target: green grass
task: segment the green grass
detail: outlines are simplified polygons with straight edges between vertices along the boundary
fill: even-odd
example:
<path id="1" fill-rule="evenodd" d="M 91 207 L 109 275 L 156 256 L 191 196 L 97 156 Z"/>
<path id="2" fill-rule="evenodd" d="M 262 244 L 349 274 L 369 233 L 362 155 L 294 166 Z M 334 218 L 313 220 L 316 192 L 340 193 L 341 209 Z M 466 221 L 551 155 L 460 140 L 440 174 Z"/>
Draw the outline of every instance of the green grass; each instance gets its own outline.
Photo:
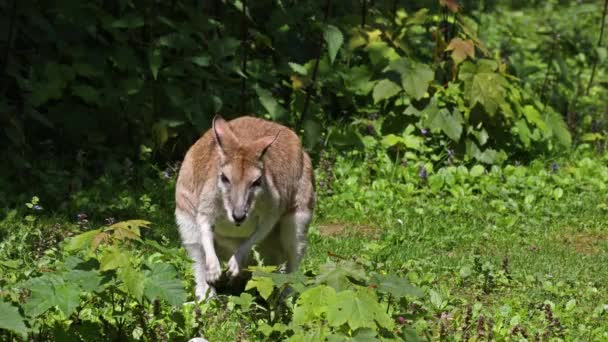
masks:
<path id="1" fill-rule="evenodd" d="M 301 267 L 303 272 L 319 274 L 320 266 L 330 261 L 352 260 L 368 271 L 402 276 L 425 293 L 421 298 L 405 298 L 397 302 L 381 295 L 381 306 L 390 306 L 391 317 L 402 320 L 423 338 L 457 340 L 493 338 L 497 340 L 525 338 L 608 341 L 608 227 L 608 170 L 603 159 L 577 157 L 570 162 L 562 161 L 560 170 L 551 171 L 546 162 L 537 161 L 526 167 L 505 166 L 482 174 L 466 168 L 452 168 L 430 173 L 428 179 L 419 179 L 417 165 L 397 168 L 390 163 L 351 157 L 337 159 L 330 170 L 317 170 L 318 180 L 334 178 L 330 186 L 320 187 L 316 216 L 309 235 L 309 249 Z M 146 239 L 160 242 L 164 249 L 156 252 L 145 244 L 140 251 L 129 247 L 139 262 L 151 257 L 174 265 L 192 300 L 192 278 L 185 252 L 180 249 L 172 216 L 172 181 L 147 179 L 143 194 L 121 189 L 119 199 L 113 201 L 99 194 L 100 184 L 72 199 L 86 204 L 91 223 L 80 224 L 64 210 L 51 213 L 18 210 L 2 221 L 0 251 L 1 260 L 19 260 L 21 268 L 0 267 L 1 297 L 14 303 L 20 300 L 22 282 L 50 268 L 67 255 L 58 242 L 69 235 L 100 226 L 103 217 L 114 212 L 121 213 L 118 219 L 143 218 L 153 222 L 152 229 L 143 231 Z M 200 304 L 199 309 L 143 303 L 145 312 L 156 312 L 146 323 L 154 334 L 180 341 L 201 333 L 211 341 L 230 340 L 266 340 L 262 330 L 280 314 L 276 305 L 257 297 L 258 305 L 240 304 L 238 297 L 226 297 L 218 301 Z M 102 301 L 99 308 L 91 308 L 90 319 L 107 338 L 113 333 L 134 338 L 139 325 L 138 306 L 129 299 L 127 307 L 115 313 L 109 324 L 114 327 L 123 319 L 128 332 L 117 332 L 98 322 L 96 314 L 109 315 L 110 307 Z M 60 323 L 68 332 L 73 323 L 53 310 L 35 320 L 52 326 Z M 106 183 L 104 192 L 111 193 L 111 187 Z M 288 322 L 291 316 L 283 313 L 281 317 Z M 354 332 L 342 330 L 347 336 Z"/>

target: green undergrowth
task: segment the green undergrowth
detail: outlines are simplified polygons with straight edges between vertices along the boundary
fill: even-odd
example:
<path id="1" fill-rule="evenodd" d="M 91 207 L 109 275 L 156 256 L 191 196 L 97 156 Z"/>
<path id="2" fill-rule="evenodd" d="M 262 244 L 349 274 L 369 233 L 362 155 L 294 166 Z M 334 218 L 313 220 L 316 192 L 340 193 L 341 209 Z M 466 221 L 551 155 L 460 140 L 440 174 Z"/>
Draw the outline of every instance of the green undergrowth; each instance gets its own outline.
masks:
<path id="1" fill-rule="evenodd" d="M 480 166 L 436 166 L 423 160 L 394 162 L 382 151 L 325 156 L 317 170 L 318 202 L 315 221 L 309 235 L 309 248 L 299 274 L 281 275 L 266 267 L 256 269 L 241 295 L 222 295 L 208 302 L 183 304 L 193 299 L 193 284 L 189 261 L 177 238 L 171 203 L 174 176 L 161 173 L 147 179 L 142 187 L 111 192 L 113 179 L 101 177 L 95 186 L 72 197 L 61 210 L 46 210 L 45 199 L 36 198 L 4 216 L 0 225 L 1 336 L 5 339 L 80 340 L 185 340 L 199 335 L 211 340 L 418 340 L 519 339 L 608 340 L 605 322 L 608 312 L 607 286 L 608 234 L 605 225 L 608 214 L 606 158 L 592 155 L 582 147 L 568 159 L 538 160 L 528 165 Z"/>

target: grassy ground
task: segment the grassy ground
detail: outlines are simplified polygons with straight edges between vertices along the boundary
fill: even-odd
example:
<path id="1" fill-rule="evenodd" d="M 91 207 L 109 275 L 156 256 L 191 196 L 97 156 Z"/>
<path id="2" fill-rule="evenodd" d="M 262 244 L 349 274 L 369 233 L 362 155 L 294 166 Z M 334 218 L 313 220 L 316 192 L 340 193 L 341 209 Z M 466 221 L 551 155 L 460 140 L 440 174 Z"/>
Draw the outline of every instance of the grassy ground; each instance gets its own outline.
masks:
<path id="1" fill-rule="evenodd" d="M 308 252 L 302 264 L 302 271 L 314 274 L 328 261 L 352 260 L 367 270 L 404 277 L 425 293 L 420 299 L 411 298 L 391 307 L 391 316 L 426 339 L 470 340 L 503 339 L 608 341 L 608 220 L 608 170 L 603 159 L 578 157 L 572 161 L 564 161 L 558 166 L 539 161 L 527 166 L 507 166 L 493 169 L 452 167 L 422 176 L 417 166 L 396 167 L 385 161 L 340 157 L 327 168 L 318 170 L 319 196 L 316 217 L 310 231 Z M 153 229 L 144 231 L 147 239 L 160 242 L 165 247 L 150 255 L 148 246 L 132 256 L 135 269 L 146 260 L 165 260 L 175 266 L 191 298 L 192 280 L 185 253 L 179 246 L 172 215 L 172 180 L 159 176 L 159 180 L 150 180 L 143 193 L 120 191 L 114 200 L 100 194 L 113 187 L 101 184 L 77 196 L 56 213 L 16 211 L 2 221 L 0 252 L 3 260 L 19 262 L 21 269 L 0 264 L 0 279 L 3 297 L 17 300 L 22 282 L 36 274 L 44 275 L 56 260 L 64 260 L 68 254 L 59 242 L 67 236 L 99 226 L 102 217 L 115 212 L 121 214 L 117 219 L 143 218 L 153 222 Z M 211 341 L 232 340 L 265 340 L 260 332 L 267 323 L 266 313 L 243 306 L 236 296 L 226 300 L 203 303 L 198 308 L 184 307 L 178 310 L 150 303 L 147 310 L 160 312 L 155 320 L 147 321 L 156 335 L 179 340 L 200 332 Z M 99 322 L 93 313 L 90 321 L 99 324 L 100 336 L 127 336 L 134 339 L 140 332 L 137 303 L 119 309 L 104 307 L 98 308 L 110 323 Z M 58 322 L 68 330 L 75 322 L 51 313 L 38 317 L 57 329 Z M 64 214 L 75 202 L 88 209 L 89 223 Z M 114 325 L 129 327 L 126 332 L 114 329 Z M 79 312 L 87 312 L 87 304 L 81 302 Z M 382 306 L 391 298 L 381 297 Z"/>

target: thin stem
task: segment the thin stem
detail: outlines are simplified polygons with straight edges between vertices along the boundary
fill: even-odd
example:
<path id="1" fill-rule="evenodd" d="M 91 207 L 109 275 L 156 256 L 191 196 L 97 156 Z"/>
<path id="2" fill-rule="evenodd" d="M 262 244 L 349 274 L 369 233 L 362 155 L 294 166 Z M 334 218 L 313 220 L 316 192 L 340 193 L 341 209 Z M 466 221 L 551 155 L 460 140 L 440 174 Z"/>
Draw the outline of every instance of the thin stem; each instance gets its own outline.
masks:
<path id="1" fill-rule="evenodd" d="M 297 131 L 300 130 L 306 118 L 310 104 L 310 102 L 314 88 L 318 72 L 319 64 L 323 49 L 323 43 L 318 44 L 317 55 L 314 66 L 310 85 L 308 87 L 301 117 L 297 125 Z M 326 6 L 324 16 L 323 23 L 327 22 L 330 12 L 331 4 L 331 0 L 326 0 Z"/>
<path id="2" fill-rule="evenodd" d="M 605 21 L 608 9 L 608 0 L 604 0 L 604 5 L 601 24 L 600 31 L 600 33 L 598 41 L 597 46 L 600 47 L 602 43 L 604 30 L 605 26 Z M 598 62 L 597 58 L 593 64 L 592 72 L 586 89 L 586 95 L 588 95 L 593 83 L 595 76 Z"/>
<path id="3" fill-rule="evenodd" d="M 367 5 L 367 0 L 361 0 L 362 4 L 361 9 L 361 28 L 364 28 L 366 24 Z"/>
<path id="4" fill-rule="evenodd" d="M 247 41 L 248 35 L 247 4 L 247 0 L 243 0 L 242 3 L 243 8 L 243 12 L 241 24 L 242 30 L 242 49 L 243 57 L 241 66 L 243 75 L 247 75 L 247 62 L 248 56 Z M 240 108 L 241 114 L 245 114 L 246 110 L 246 83 L 247 79 L 243 76 L 241 81 L 241 85 L 240 96 L 241 104 Z"/>
<path id="5" fill-rule="evenodd" d="M 7 73 L 10 55 L 12 48 L 13 39 L 15 24 L 16 15 L 17 7 L 17 0 L 13 0 L 11 11 L 11 17 L 8 31 L 7 44 L 5 55 L 3 60 L 2 73 L 3 77 L 2 82 L 0 88 L 0 94 L 4 94 L 6 88 L 8 77 Z"/>

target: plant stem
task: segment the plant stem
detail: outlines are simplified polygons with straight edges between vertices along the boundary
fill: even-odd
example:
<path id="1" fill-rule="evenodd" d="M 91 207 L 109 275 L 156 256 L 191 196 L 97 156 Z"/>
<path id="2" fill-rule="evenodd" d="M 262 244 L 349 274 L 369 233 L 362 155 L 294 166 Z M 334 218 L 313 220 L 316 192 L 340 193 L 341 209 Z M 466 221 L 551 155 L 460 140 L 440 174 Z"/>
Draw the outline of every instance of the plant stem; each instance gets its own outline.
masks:
<path id="1" fill-rule="evenodd" d="M 9 26 L 8 31 L 7 43 L 5 54 L 3 61 L 2 72 L 2 77 L 0 89 L 0 94 L 4 94 L 6 88 L 8 77 L 7 73 L 10 55 L 12 47 L 16 16 L 17 6 L 17 0 L 13 0 L 11 11 L 11 17 Z"/>
<path id="2" fill-rule="evenodd" d="M 367 5 L 367 0 L 361 0 L 362 4 L 361 11 L 361 28 L 364 28 L 366 24 Z"/>
<path id="3" fill-rule="evenodd" d="M 317 55 L 314 66 L 310 85 L 308 87 L 304 104 L 301 117 L 296 127 L 299 132 L 306 118 L 311 98 L 314 88 L 318 72 L 319 65 L 321 56 L 323 51 L 323 45 L 322 43 L 318 45 Z M 331 5 L 331 0 L 326 0 L 326 6 L 324 16 L 323 23 L 326 23 L 329 16 Z"/>
<path id="4" fill-rule="evenodd" d="M 605 26 L 605 21 L 608 9 L 608 0 L 604 0 L 604 5 L 601 24 L 600 31 L 599 39 L 598 40 L 597 47 L 600 47 L 603 39 L 603 35 Z M 595 77 L 598 61 L 598 59 L 596 59 L 593 64 L 592 71 L 586 90 L 586 95 L 589 95 L 590 88 L 591 88 Z"/>
<path id="5" fill-rule="evenodd" d="M 242 49 L 243 57 L 241 66 L 243 75 L 247 75 L 247 63 L 248 55 L 247 42 L 248 34 L 247 5 L 247 0 L 242 0 L 242 8 L 243 12 L 241 24 L 242 34 Z M 247 79 L 243 76 L 241 83 L 240 97 L 241 103 L 240 110 L 241 114 L 245 114 L 246 110 L 246 83 Z"/>

